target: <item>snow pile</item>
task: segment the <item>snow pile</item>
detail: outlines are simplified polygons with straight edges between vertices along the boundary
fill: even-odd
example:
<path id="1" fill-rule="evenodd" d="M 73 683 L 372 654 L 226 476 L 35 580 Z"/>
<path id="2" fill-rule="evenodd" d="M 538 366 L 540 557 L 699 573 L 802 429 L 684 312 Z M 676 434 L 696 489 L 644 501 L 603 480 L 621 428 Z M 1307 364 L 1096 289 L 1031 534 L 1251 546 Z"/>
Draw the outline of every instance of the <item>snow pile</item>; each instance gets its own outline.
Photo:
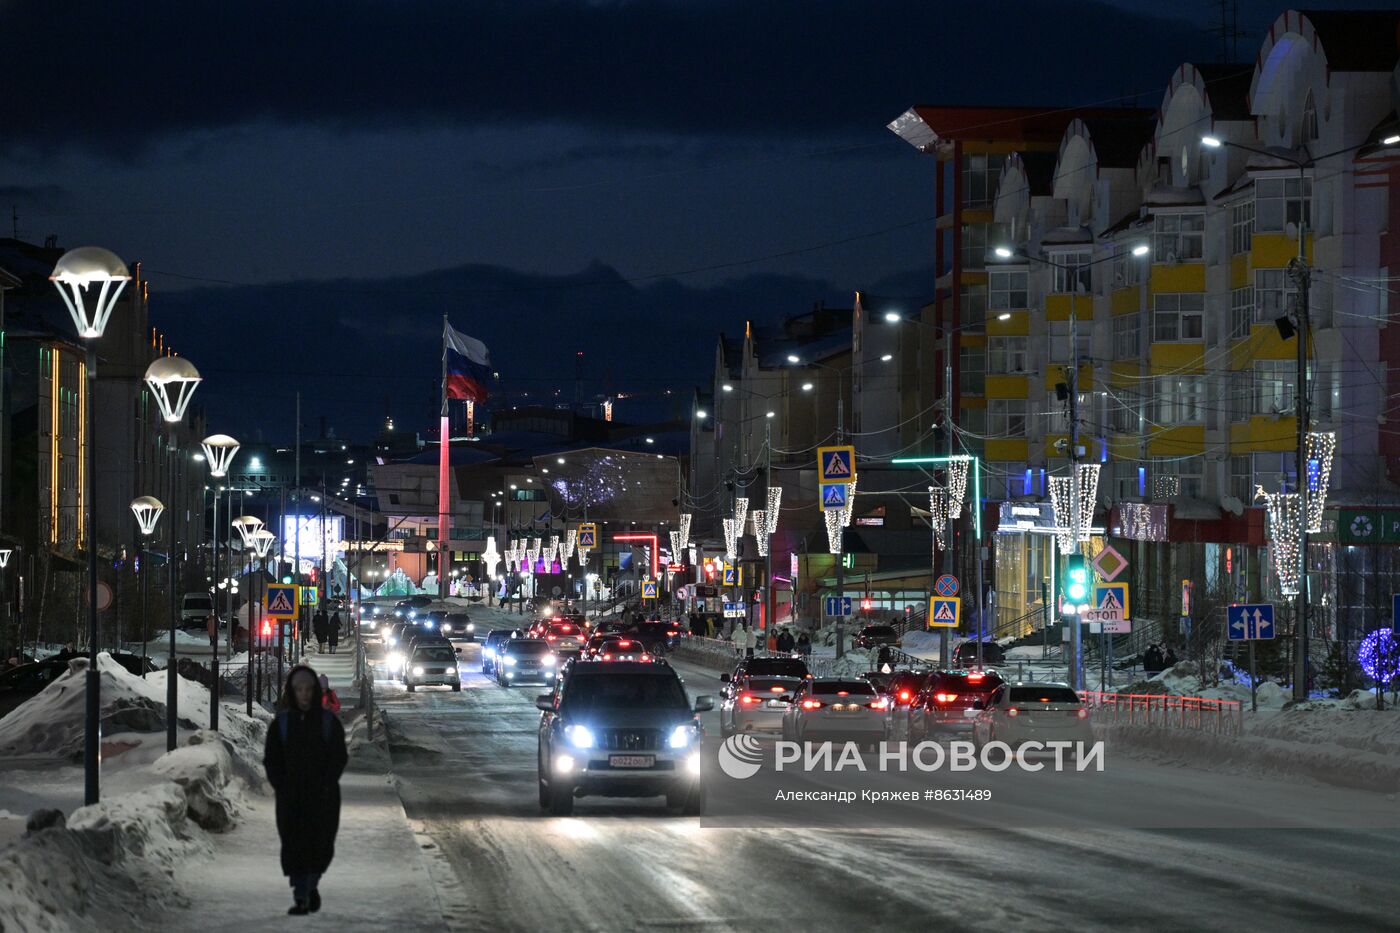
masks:
<path id="1" fill-rule="evenodd" d="M 213 850 L 204 829 L 223 830 L 231 826 L 235 810 L 229 753 L 213 734 L 201 732 L 198 743 L 166 754 L 150 768 L 158 782 L 137 792 L 108 797 L 98 804 L 77 809 L 66 823 L 58 811 L 41 811 L 30 818 L 30 829 L 22 839 L 0 851 L 0 930 L 112 930 L 114 917 L 149 916 L 154 907 L 176 899 L 175 872 L 193 856 Z"/>
<path id="2" fill-rule="evenodd" d="M 872 668 L 872 659 L 870 653 L 863 649 L 853 649 L 848 651 L 840 658 L 833 658 L 820 664 L 818 676 L 852 678 L 869 672 Z"/>
<path id="3" fill-rule="evenodd" d="M 902 650 L 911 655 L 920 656 L 927 654 L 938 655 L 940 649 L 941 633 L 922 630 L 913 630 L 905 633 L 899 641 L 899 645 Z"/>

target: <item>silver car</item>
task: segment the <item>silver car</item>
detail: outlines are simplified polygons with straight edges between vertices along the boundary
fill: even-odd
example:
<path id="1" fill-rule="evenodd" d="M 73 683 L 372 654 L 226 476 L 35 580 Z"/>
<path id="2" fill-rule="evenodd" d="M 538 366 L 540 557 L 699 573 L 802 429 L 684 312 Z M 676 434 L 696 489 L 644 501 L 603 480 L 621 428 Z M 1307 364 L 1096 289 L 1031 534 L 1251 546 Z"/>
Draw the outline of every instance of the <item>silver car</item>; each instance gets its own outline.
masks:
<path id="1" fill-rule="evenodd" d="M 864 680 L 836 678 L 817 678 L 806 682 L 794 696 L 782 720 L 782 735 L 784 739 L 797 742 L 854 741 L 870 749 L 887 737 L 889 723 L 888 698 L 878 694 L 873 685 Z"/>
<path id="2" fill-rule="evenodd" d="M 794 697 L 805 682 L 805 678 L 742 674 L 727 683 L 720 709 L 720 723 L 721 735 L 726 738 L 737 733 L 782 733 L 785 715 Z"/>
<path id="3" fill-rule="evenodd" d="M 450 687 L 454 692 L 460 691 L 461 684 L 456 653 L 449 644 L 430 644 L 415 647 L 405 663 L 403 679 L 408 692 L 414 692 L 418 686 L 428 686 L 433 685 Z"/>

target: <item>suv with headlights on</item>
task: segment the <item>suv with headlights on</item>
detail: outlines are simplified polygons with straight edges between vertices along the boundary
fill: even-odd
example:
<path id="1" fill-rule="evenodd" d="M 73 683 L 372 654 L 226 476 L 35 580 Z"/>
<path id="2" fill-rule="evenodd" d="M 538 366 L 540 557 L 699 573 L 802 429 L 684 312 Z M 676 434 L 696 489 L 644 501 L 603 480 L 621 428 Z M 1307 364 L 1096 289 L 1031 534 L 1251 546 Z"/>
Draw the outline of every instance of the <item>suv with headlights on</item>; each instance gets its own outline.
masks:
<path id="1" fill-rule="evenodd" d="M 456 654 L 452 645 L 445 639 L 416 642 L 405 664 L 403 680 L 408 692 L 414 692 L 417 687 L 433 685 L 448 686 L 455 692 L 462 690 Z"/>
<path id="2" fill-rule="evenodd" d="M 669 665 L 637 662 L 608 662 L 580 659 L 571 664 L 552 692 L 538 696 L 537 705 L 542 712 L 538 733 L 538 780 L 540 805 L 554 815 L 570 815 L 575 796 L 636 797 L 665 796 L 667 805 L 690 816 L 703 813 L 706 795 L 701 780 L 701 727 L 695 713 L 714 709 L 711 696 L 698 696 L 692 708 L 679 678 Z"/>

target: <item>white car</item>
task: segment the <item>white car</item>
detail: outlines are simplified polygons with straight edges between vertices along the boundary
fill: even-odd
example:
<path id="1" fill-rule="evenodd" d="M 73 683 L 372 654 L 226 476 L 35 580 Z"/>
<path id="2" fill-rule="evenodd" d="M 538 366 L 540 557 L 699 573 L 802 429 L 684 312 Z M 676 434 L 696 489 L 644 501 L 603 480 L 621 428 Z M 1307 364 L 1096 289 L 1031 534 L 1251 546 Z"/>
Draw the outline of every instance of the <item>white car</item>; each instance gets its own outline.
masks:
<path id="1" fill-rule="evenodd" d="M 889 722 L 889 699 L 879 695 L 872 684 L 863 680 L 832 678 L 818 678 L 805 681 L 795 694 L 784 715 L 781 728 L 783 739 L 796 742 L 853 741 L 870 748 L 887 737 Z"/>
<path id="2" fill-rule="evenodd" d="M 1063 683 L 1018 681 L 1000 685 L 981 708 L 973 724 L 973 741 L 980 745 L 1000 740 L 1015 748 L 1026 742 L 1068 741 L 1089 743 L 1093 741 L 1089 710 L 1072 688 Z"/>

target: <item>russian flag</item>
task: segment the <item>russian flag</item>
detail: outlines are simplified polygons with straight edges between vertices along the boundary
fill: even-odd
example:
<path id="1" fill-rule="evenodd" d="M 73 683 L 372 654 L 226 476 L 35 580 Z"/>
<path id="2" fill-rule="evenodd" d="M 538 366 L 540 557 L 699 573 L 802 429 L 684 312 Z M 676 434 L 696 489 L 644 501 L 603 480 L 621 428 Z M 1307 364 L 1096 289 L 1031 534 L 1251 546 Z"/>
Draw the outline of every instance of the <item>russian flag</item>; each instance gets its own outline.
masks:
<path id="1" fill-rule="evenodd" d="M 491 368 L 489 352 L 481 341 L 463 334 L 444 321 L 444 391 L 446 398 L 466 400 L 481 404 L 487 399 Z"/>

